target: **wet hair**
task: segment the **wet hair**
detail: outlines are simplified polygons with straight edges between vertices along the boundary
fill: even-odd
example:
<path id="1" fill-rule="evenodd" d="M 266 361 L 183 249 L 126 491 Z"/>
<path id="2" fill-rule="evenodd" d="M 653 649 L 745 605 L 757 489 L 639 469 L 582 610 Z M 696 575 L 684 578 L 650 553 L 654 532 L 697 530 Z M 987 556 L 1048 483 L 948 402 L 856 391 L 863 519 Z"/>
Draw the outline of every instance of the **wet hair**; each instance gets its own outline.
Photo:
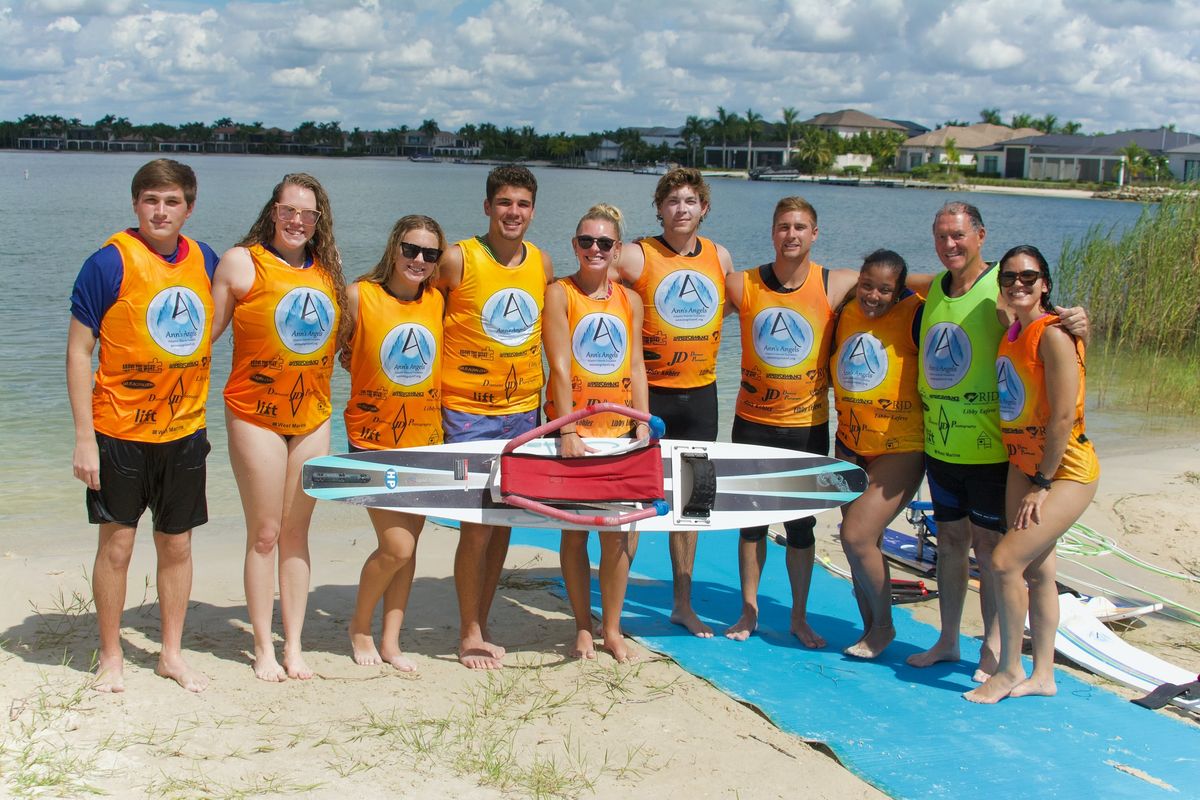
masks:
<path id="1" fill-rule="evenodd" d="M 316 268 L 325 275 L 334 291 L 340 314 L 338 337 L 339 346 L 344 343 L 350 332 L 346 320 L 345 310 L 347 306 L 345 282 L 340 255 L 334 239 L 332 210 L 327 193 L 316 178 L 306 173 L 292 173 L 284 176 L 274 188 L 269 199 L 263 207 L 258 217 L 247 233 L 236 245 L 244 248 L 256 245 L 271 246 L 276 232 L 275 208 L 286 186 L 292 185 L 307 189 L 314 193 L 317 209 L 320 213 L 311 237 L 306 245 L 306 252 L 313 258 Z"/>
<path id="2" fill-rule="evenodd" d="M 985 228 L 981 213 L 977 207 L 964 201 L 953 200 L 946 203 L 935 213 L 934 226 L 942 216 L 949 216 L 966 215 L 975 231 L 981 231 Z"/>
<path id="3" fill-rule="evenodd" d="M 882 248 L 876 250 L 864 257 L 863 263 L 860 269 L 860 273 L 871 267 L 883 267 L 897 273 L 897 287 L 898 291 L 904 288 L 908 274 L 908 267 L 904 258 L 894 251 Z"/>
<path id="4" fill-rule="evenodd" d="M 503 165 L 495 168 L 489 172 L 486 181 L 486 199 L 490 202 L 502 187 L 511 186 L 527 189 L 531 192 L 533 201 L 536 205 L 537 181 L 532 172 L 527 167 L 516 165 Z"/>
<path id="5" fill-rule="evenodd" d="M 389 236 L 384 252 L 377 264 L 368 272 L 360 276 L 357 280 L 371 282 L 386 286 L 393 274 L 402 239 L 408 233 L 415 230 L 423 230 L 434 234 L 438 240 L 438 248 L 444 253 L 448 247 L 447 241 L 441 226 L 433 218 L 423 215 L 406 215 L 398 220 L 394 225 Z M 428 288 L 438 276 L 438 266 L 436 263 L 431 273 L 421 283 L 422 288 Z"/>
<path id="6" fill-rule="evenodd" d="M 997 282 L 1005 265 L 1010 259 L 1024 255 L 1033 259 L 1038 265 L 1045 288 L 1040 300 L 1040 306 L 1046 313 L 1054 313 L 1054 306 L 1051 301 L 1050 296 L 1053 284 L 1048 263 L 1039 249 L 1032 245 L 1018 245 L 1007 251 L 999 261 L 997 272 Z"/>
<path id="7" fill-rule="evenodd" d="M 814 226 L 816 226 L 818 221 L 817 212 L 810 202 L 799 196 L 787 196 L 779 200 L 774 209 L 772 221 L 772 226 L 776 223 L 781 215 L 792 212 L 800 212 L 808 214 L 811 218 Z"/>
<path id="8" fill-rule="evenodd" d="M 593 220 L 611 223 L 615 227 L 617 241 L 621 240 L 623 236 L 623 216 L 619 208 L 607 203 L 600 203 L 591 207 L 580 219 L 576 227 L 576 235 L 585 221 Z"/>
<path id="9" fill-rule="evenodd" d="M 139 168 L 133 177 L 131 185 L 132 198 L 135 203 L 144 191 L 169 187 L 177 187 L 181 189 L 188 207 L 193 206 L 197 195 L 197 179 L 191 167 L 175 160 L 162 158 L 149 161 Z"/>
<path id="10" fill-rule="evenodd" d="M 677 167 L 668 172 L 660 178 L 656 186 L 653 199 L 653 206 L 658 209 L 671 192 L 682 187 L 692 187 L 703 205 L 710 205 L 710 189 L 699 170 L 693 168 Z"/>

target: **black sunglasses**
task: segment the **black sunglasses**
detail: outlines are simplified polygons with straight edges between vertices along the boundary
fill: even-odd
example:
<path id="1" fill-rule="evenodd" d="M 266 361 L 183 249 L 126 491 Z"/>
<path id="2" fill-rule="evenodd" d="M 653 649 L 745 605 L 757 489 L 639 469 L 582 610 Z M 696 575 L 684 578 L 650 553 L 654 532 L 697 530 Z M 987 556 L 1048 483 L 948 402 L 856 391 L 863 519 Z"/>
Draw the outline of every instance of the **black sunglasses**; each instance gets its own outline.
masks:
<path id="1" fill-rule="evenodd" d="M 588 235 L 577 235 L 575 240 L 581 250 L 588 250 L 592 248 L 593 244 L 597 246 L 601 252 L 607 252 L 611 250 L 615 244 L 615 240 L 607 237 L 596 237 Z"/>
<path id="2" fill-rule="evenodd" d="M 443 251 L 436 248 L 424 248 L 417 245 L 406 242 L 400 242 L 400 246 L 403 257 L 411 260 L 416 258 L 420 253 L 426 263 L 435 263 L 439 261 Z"/>
<path id="3" fill-rule="evenodd" d="M 1005 287 L 1012 287 L 1018 279 L 1024 287 L 1028 287 L 1033 286 L 1037 281 L 1043 277 L 1041 272 L 1037 270 L 1026 270 L 1019 272 L 999 272 L 998 279 L 1000 286 Z"/>

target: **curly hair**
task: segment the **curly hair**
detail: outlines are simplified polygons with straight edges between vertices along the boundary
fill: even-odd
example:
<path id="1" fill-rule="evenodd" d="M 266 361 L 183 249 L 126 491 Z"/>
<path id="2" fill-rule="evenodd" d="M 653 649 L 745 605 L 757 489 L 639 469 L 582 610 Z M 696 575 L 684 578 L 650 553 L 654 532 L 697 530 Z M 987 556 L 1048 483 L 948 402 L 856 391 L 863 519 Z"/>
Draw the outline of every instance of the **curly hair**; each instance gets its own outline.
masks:
<path id="1" fill-rule="evenodd" d="M 670 193 L 676 189 L 686 186 L 693 188 L 703 205 L 710 205 L 710 190 L 700 171 L 694 168 L 676 167 L 668 172 L 659 179 L 654 193 L 653 204 L 657 210 Z"/>
<path id="2" fill-rule="evenodd" d="M 360 276 L 355 280 L 371 282 L 385 286 L 390 280 L 395 268 L 395 263 L 400 250 L 400 245 L 404 235 L 414 230 L 425 230 L 435 235 L 438 240 L 438 248 L 444 253 L 449 246 L 441 226 L 430 216 L 412 214 L 400 218 L 393 227 L 383 254 L 375 266 L 369 271 Z M 422 281 L 422 287 L 427 288 L 435 281 L 438 273 L 438 265 L 434 265 L 433 272 Z"/>
<path id="3" fill-rule="evenodd" d="M 313 233 L 306 245 L 306 253 L 312 257 L 315 266 L 325 276 L 334 292 L 339 311 L 338 346 L 343 345 L 350 332 L 345 313 L 347 307 L 346 288 L 340 254 L 336 246 L 333 230 L 333 214 L 327 193 L 316 178 L 306 173 L 289 173 L 274 188 L 270 198 L 263 207 L 258 217 L 247 233 L 236 245 L 242 247 L 257 245 L 270 246 L 276 235 L 275 208 L 286 186 L 291 185 L 310 190 L 314 193 L 319 214 Z"/>

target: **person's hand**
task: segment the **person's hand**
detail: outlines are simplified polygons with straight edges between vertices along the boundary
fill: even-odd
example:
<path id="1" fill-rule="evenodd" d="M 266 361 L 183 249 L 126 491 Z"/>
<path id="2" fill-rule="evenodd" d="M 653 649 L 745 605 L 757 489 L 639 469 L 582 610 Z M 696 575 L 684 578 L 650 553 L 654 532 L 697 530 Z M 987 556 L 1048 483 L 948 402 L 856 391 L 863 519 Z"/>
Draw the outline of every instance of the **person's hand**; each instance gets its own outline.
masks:
<path id="1" fill-rule="evenodd" d="M 1013 529 L 1024 530 L 1032 524 L 1040 524 L 1041 516 L 1041 508 L 1050 490 L 1036 486 L 1032 486 L 1022 498 L 1016 516 L 1012 523 Z"/>
<path id="2" fill-rule="evenodd" d="M 648 423 L 642 422 L 638 422 L 635 428 L 634 436 L 637 441 L 648 441 L 650 437 L 650 427 Z"/>
<path id="3" fill-rule="evenodd" d="M 561 434 L 560 443 L 560 455 L 563 457 L 581 457 L 590 452 L 594 452 L 594 448 L 590 447 L 577 433 L 573 432 Z"/>
<path id="4" fill-rule="evenodd" d="M 77 442 L 73 454 L 73 473 L 75 477 L 86 485 L 89 489 L 96 490 L 100 489 L 99 472 L 99 458 L 98 445 L 94 437 Z"/>
<path id="5" fill-rule="evenodd" d="M 1089 341 L 1090 331 L 1090 325 L 1087 313 L 1083 307 L 1077 306 L 1069 308 L 1055 306 L 1055 312 L 1059 316 L 1061 325 L 1068 333 L 1085 342 Z"/>

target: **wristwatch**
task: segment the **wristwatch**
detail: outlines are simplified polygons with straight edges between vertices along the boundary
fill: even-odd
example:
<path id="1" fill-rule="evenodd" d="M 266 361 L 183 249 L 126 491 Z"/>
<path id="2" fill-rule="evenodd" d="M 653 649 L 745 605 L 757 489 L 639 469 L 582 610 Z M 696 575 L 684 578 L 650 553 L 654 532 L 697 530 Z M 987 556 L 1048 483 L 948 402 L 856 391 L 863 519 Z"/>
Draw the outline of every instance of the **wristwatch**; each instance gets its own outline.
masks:
<path id="1" fill-rule="evenodd" d="M 1052 480 L 1045 476 L 1040 470 L 1035 472 L 1035 474 L 1029 478 L 1032 484 L 1039 488 L 1049 490 L 1052 485 Z"/>

